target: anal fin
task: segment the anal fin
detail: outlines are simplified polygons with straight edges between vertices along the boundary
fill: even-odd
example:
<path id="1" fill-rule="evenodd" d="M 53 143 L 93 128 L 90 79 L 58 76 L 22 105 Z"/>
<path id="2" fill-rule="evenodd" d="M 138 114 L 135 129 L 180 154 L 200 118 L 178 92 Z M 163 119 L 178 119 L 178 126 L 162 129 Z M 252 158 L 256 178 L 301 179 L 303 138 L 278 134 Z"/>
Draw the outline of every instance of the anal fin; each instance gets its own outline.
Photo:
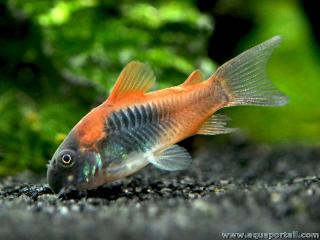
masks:
<path id="1" fill-rule="evenodd" d="M 200 129 L 196 134 L 211 135 L 224 134 L 233 132 L 238 129 L 235 128 L 229 128 L 225 127 L 225 126 L 230 119 L 230 118 L 224 115 L 216 114 L 211 117 L 202 125 Z"/>
<path id="2" fill-rule="evenodd" d="M 160 152 L 153 155 L 153 156 L 149 158 L 149 162 L 158 168 L 163 170 L 172 171 L 184 170 L 184 169 L 188 168 L 192 161 L 192 159 L 190 155 L 184 148 L 177 145 L 173 145 L 163 151 Z"/>

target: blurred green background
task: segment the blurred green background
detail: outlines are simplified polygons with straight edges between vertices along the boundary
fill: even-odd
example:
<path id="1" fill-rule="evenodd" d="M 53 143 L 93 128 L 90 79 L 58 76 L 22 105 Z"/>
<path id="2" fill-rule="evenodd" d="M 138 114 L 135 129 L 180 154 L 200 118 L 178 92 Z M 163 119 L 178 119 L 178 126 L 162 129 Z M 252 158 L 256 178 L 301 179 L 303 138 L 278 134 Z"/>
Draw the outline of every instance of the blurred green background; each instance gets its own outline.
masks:
<path id="1" fill-rule="evenodd" d="M 87 0 L 70 1 L 46 0 L 37 1 L 25 0 L 0 1 L 0 175 L 8 175 L 26 169 L 42 173 L 48 160 L 64 137 L 83 115 L 106 98 L 122 68 L 131 60 L 138 60 L 149 63 L 155 71 L 158 81 L 156 88 L 168 87 L 182 83 L 195 68 L 201 69 L 206 77 L 210 76 L 218 66 L 242 51 L 276 35 L 284 37 L 281 46 L 276 50 L 269 65 L 269 74 L 274 83 L 291 98 L 288 106 L 278 108 L 239 107 L 227 109 L 222 111 L 233 118 L 231 125 L 242 129 L 242 133 L 252 142 L 258 142 L 284 144 L 319 144 L 320 122 L 319 100 L 320 88 L 319 14 L 315 11 L 320 8 L 319 1 L 307 0 L 303 1 L 287 0 L 272 1 L 264 0 L 193 0 L 175 1 L 157 0 L 151 1 L 131 0 L 109 1 Z"/>

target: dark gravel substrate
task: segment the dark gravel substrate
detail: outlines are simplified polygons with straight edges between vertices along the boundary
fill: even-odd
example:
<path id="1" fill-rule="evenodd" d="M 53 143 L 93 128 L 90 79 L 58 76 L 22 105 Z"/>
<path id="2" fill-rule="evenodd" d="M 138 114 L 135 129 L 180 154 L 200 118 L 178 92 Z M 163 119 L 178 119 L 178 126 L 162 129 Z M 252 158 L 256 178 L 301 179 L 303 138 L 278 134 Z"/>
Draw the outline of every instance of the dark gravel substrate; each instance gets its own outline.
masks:
<path id="1" fill-rule="evenodd" d="M 0 185 L 0 239 L 55 239 L 59 238 L 68 239 L 221 239 L 221 232 L 290 232 L 295 230 L 303 232 L 320 232 L 320 148 L 297 146 L 283 146 L 273 150 L 270 146 L 241 144 L 231 146 L 208 144 L 199 148 L 194 154 L 194 163 L 191 169 L 182 173 L 167 173 L 148 167 L 135 176 L 89 192 L 86 196 L 78 197 L 76 193 L 71 193 L 68 200 L 62 200 L 53 195 L 44 180 L 25 173 L 16 177 L 2 179 Z"/>

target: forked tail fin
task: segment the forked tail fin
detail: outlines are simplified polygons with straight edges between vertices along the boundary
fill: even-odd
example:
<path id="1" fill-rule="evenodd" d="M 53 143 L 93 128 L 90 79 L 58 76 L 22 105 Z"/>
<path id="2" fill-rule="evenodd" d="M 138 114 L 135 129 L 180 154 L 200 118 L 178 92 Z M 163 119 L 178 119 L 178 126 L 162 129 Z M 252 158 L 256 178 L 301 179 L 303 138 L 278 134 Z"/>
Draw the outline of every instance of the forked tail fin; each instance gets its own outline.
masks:
<path id="1" fill-rule="evenodd" d="M 277 89 L 267 77 L 266 70 L 267 63 L 274 49 L 278 46 L 281 41 L 280 36 L 276 36 L 246 51 L 219 67 L 214 75 L 211 77 L 213 81 L 219 81 L 227 96 L 229 96 L 229 101 L 226 106 L 246 105 L 269 106 L 281 106 L 287 103 L 287 97 Z"/>

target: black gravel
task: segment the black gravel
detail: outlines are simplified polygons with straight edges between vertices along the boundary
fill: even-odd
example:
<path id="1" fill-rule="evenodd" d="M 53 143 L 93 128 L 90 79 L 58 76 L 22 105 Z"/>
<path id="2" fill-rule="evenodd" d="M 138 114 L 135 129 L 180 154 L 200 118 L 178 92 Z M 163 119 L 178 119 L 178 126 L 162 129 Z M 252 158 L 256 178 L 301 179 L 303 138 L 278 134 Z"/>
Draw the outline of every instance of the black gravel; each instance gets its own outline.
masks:
<path id="1" fill-rule="evenodd" d="M 0 183 L 0 239 L 141 239 L 219 239 L 222 232 L 320 232 L 320 148 L 303 146 L 281 146 L 276 148 L 265 145 L 250 145 L 245 143 L 227 145 L 203 144 L 194 154 L 194 164 L 190 170 L 179 173 L 169 173 L 160 171 L 150 166 L 134 176 L 80 195 L 76 192 L 71 192 L 66 199 L 60 199 L 50 191 L 43 177 L 39 177 L 26 173 L 13 177 L 2 179 Z"/>

